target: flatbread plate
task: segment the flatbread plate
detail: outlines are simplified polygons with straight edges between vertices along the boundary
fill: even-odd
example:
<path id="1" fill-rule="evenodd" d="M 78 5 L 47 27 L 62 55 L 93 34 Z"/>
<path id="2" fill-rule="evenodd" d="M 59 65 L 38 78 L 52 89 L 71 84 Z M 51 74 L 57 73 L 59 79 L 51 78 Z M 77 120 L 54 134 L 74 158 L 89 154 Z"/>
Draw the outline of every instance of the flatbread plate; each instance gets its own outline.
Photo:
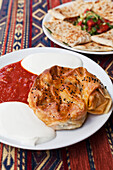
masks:
<path id="1" fill-rule="evenodd" d="M 49 22 L 51 20 L 52 16 L 51 17 L 50 13 L 47 13 L 44 18 L 42 23 L 42 27 L 45 34 L 48 38 L 56 44 L 67 49 L 72 50 L 78 52 L 84 53 L 87 54 L 91 54 L 104 55 L 113 54 L 113 51 L 107 51 L 103 52 L 99 51 L 90 51 L 82 50 L 79 48 L 80 49 L 73 48 L 68 46 L 63 43 L 62 43 L 53 37 L 49 31 L 45 28 L 44 24 L 45 22 Z M 71 2 L 67 3 L 57 6 L 56 8 L 61 8 L 69 5 L 72 5 L 70 4 L 74 2 Z"/>
<path id="2" fill-rule="evenodd" d="M 46 143 L 39 144 L 35 146 L 31 147 L 32 146 L 27 146 L 23 145 L 17 141 L 11 140 L 7 138 L 7 139 L 1 136 L 0 137 L 0 142 L 16 147 L 25 149 L 36 150 L 42 150 L 55 149 L 65 147 L 79 142 L 87 138 L 93 134 L 97 131 L 103 126 L 110 116 L 112 112 L 112 107 L 111 109 L 109 112 L 109 113 L 102 115 L 88 115 L 88 117 L 86 121 L 82 127 L 74 130 L 67 130 L 57 131 L 56 133 L 56 137 L 52 140 Z M 38 48 L 30 48 L 17 51 L 10 53 L 0 57 L 0 68 L 1 68 L 7 65 L 21 60 L 27 56 L 31 54 L 37 54 L 38 57 L 38 53 L 53 53 L 57 54 L 58 53 L 62 55 L 69 54 L 73 56 L 78 57 L 82 60 L 83 64 L 83 68 L 84 67 L 90 72 L 98 77 L 105 86 L 107 86 L 107 88 L 113 100 L 113 88 L 112 83 L 109 77 L 103 69 L 96 63 L 90 59 L 78 53 L 71 51 L 57 48 L 45 47 L 40 47 Z M 37 62 L 37 67 L 41 67 L 38 64 Z M 72 60 L 71 56 L 69 59 Z M 43 62 L 42 60 L 42 64 L 43 66 Z M 49 60 L 45 61 L 48 62 L 48 61 Z M 66 62 L 65 65 L 66 67 Z"/>

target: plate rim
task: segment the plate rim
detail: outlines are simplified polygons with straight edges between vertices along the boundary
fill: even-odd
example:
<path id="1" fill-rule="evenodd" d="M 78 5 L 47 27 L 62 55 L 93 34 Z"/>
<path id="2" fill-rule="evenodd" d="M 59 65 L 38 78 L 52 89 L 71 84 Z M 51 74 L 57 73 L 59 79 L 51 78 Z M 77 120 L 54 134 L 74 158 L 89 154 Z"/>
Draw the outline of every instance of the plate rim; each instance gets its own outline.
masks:
<path id="1" fill-rule="evenodd" d="M 47 29 L 45 28 L 44 23 L 45 22 L 49 21 L 48 20 L 47 18 L 51 18 L 51 16 L 48 12 L 48 10 L 42 21 L 42 28 L 45 35 L 53 42 L 61 47 L 62 47 L 69 50 L 85 54 L 101 55 L 106 55 L 113 54 L 113 51 L 100 52 L 90 51 L 81 50 L 72 48 L 73 47 L 69 47 L 57 40 L 53 37 L 51 35 Z M 74 2 L 68 2 L 63 4 L 62 4 L 55 7 L 55 9 L 63 7 L 71 4 L 72 3 Z"/>
<path id="2" fill-rule="evenodd" d="M 69 53 L 73 53 L 73 54 L 78 56 L 78 57 L 82 56 L 81 57 L 88 61 L 90 61 L 97 65 L 99 68 L 100 69 L 103 71 L 104 71 L 104 72 L 108 78 L 112 86 L 112 83 L 109 77 L 102 67 L 97 64 L 96 62 L 85 56 L 81 54 L 71 51 L 60 48 L 50 47 L 37 47 L 39 48 L 33 47 L 35 48 L 28 48 L 12 52 L 4 55 L 0 57 L 0 61 L 5 59 L 5 56 L 9 57 L 13 55 L 11 54 L 17 54 L 17 56 L 23 52 L 26 53 L 27 50 L 28 52 L 31 51 L 32 53 L 32 50 L 36 51 L 37 54 L 37 51 L 43 51 L 44 48 L 46 50 L 50 49 L 48 50 L 53 50 L 53 51 L 55 50 L 64 52 L 64 50 L 67 54 L 67 52 Z M 50 149 L 48 150 L 61 148 L 75 144 L 84 140 L 92 135 L 98 131 L 106 122 L 109 118 L 111 116 L 113 107 L 112 107 L 108 116 L 104 123 L 95 131 L 94 129 L 93 133 L 92 133 L 88 135 L 84 138 L 84 137 L 80 140 L 77 142 L 70 142 L 69 144 L 65 145 L 66 144 L 61 144 L 61 146 L 44 148 L 40 148 L 38 147 L 39 145 L 33 147 L 29 146 L 31 147 L 27 146 L 26 148 L 26 146 L 19 144 L 21 145 L 16 144 L 12 144 L 6 141 L 4 142 L 5 141 L 1 140 L 1 136 L 0 135 L 0 140 L 1 142 L 9 145 L 15 147 L 23 149 L 32 150 L 45 150 Z M 24 57 L 25 53 L 23 56 L 24 59 L 25 55 Z M 112 98 L 113 100 L 113 96 L 111 96 Z M 19 61 L 22 59 L 17 60 Z M 12 62 L 15 63 L 15 62 L 16 61 Z M 112 90 L 113 92 L 113 87 Z M 17 58 L 16 56 L 15 58 Z"/>

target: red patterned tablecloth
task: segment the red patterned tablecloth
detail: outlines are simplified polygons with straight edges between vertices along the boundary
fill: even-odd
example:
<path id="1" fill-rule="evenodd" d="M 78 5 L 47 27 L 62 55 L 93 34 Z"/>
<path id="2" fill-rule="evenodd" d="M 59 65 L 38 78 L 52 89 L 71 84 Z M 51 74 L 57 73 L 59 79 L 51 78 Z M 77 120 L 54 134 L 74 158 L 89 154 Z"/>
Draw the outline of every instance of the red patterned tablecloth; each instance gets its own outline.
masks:
<path id="1" fill-rule="evenodd" d="M 0 169 L 5 169 L 9 170 L 10 169 L 14 170 L 18 169 L 27 170 L 36 169 L 49 170 L 58 169 L 67 170 L 65 169 L 74 170 L 112 170 L 113 168 L 113 116 L 112 114 L 107 122 L 100 130 L 90 137 L 83 141 L 79 143 L 61 149 L 40 151 L 34 151 L 21 149 L 13 147 L 0 143 Z M 42 27 L 42 21 L 44 16 L 47 12 L 47 10 L 63 3 L 69 2 L 69 0 L 0 0 L 0 55 L 11 52 L 17 50 L 30 47 L 43 47 L 47 46 L 58 47 L 57 45 L 52 42 L 47 38 L 43 32 Z M 108 74 L 113 81 L 113 55 L 85 55 L 97 62 Z"/>

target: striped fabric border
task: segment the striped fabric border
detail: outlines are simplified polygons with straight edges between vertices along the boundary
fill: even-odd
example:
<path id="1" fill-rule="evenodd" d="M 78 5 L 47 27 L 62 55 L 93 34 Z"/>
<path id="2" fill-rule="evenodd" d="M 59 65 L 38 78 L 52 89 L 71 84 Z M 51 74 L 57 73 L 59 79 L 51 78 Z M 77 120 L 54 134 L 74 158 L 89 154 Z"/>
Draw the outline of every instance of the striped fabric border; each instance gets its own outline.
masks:
<path id="1" fill-rule="evenodd" d="M 65 148 L 53 150 L 41 151 L 30 151 L 16 148 L 0 143 L 0 169 L 10 169 L 15 170 L 20 169 L 24 170 L 39 169 L 48 170 L 46 169 L 53 170 L 53 169 L 64 170 L 111 170 L 113 163 L 113 116 L 112 116 L 103 127 L 96 133 L 89 138 L 81 142 L 71 146 Z M 42 22 L 43 18 L 47 12 L 47 10 L 56 6 L 71 1 L 67 0 L 15 0 L 2 0 L 2 6 L 0 16 L 0 20 L 1 36 L 0 42 L 2 42 L 0 45 L 0 54 L 3 55 L 10 52 L 24 48 L 33 47 L 42 47 L 46 46 L 59 47 L 49 40 L 44 34 L 42 28 Z M 111 56 L 98 56 L 92 55 L 94 56 L 86 55 L 95 61 L 103 67 L 113 80 L 113 60 Z"/>
<path id="2" fill-rule="evenodd" d="M 3 0 L 1 0 L 0 3 L 0 11 L 1 9 Z"/>
<path id="3" fill-rule="evenodd" d="M 9 0 L 5 0 L 5 1 L 2 0 L 1 3 L 2 1 L 1 6 L 2 4 L 0 11 L 0 56 L 1 54 L 2 46 L 4 38 L 5 29 L 7 21 L 7 16 L 8 10 L 7 9 L 9 5 Z"/>

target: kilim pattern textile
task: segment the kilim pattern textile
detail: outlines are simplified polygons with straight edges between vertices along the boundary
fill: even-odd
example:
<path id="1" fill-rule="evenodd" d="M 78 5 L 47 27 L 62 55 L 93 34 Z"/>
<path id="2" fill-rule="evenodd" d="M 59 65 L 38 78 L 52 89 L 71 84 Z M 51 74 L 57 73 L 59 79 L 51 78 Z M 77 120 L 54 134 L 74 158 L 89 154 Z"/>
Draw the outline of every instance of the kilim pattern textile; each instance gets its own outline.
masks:
<path id="1" fill-rule="evenodd" d="M 52 170 L 56 169 L 61 170 L 112 170 L 113 168 L 113 114 L 106 123 L 100 130 L 90 137 L 81 142 L 78 143 L 71 146 L 65 147 L 60 149 L 39 151 L 26 150 L 13 147 L 7 145 L 0 142 L 0 169 L 5 170 L 32 170 L 30 169 L 37 170 Z M 43 32 L 42 27 L 42 21 L 44 17 L 48 10 L 59 5 L 70 1 L 68 0 L 0 0 L 0 55 L 5 55 L 3 54 L 9 53 L 16 50 L 33 47 L 55 47 L 62 48 L 59 47 L 48 39 Z M 113 55 L 105 55 L 107 56 L 99 55 L 86 55 L 90 58 L 99 64 L 106 72 L 113 81 Z"/>

